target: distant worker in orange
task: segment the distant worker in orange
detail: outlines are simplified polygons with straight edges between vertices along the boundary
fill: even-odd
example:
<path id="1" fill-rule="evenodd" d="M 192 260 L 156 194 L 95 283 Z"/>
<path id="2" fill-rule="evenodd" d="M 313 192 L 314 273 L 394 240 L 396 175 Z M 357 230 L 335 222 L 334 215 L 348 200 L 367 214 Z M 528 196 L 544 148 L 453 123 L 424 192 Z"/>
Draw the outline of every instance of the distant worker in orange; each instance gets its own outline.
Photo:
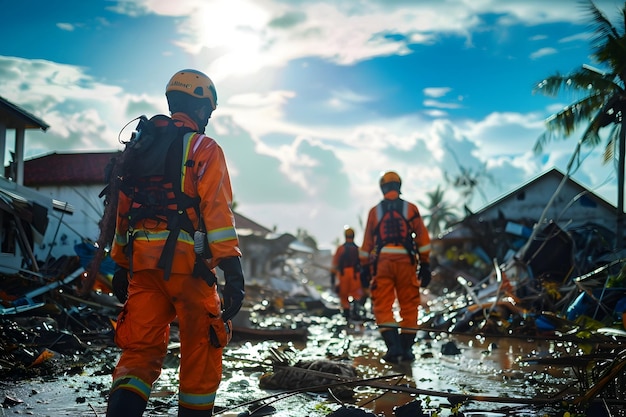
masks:
<path id="1" fill-rule="evenodd" d="M 361 318 L 356 316 L 356 310 L 351 309 L 351 302 L 361 303 L 364 296 L 364 292 L 361 281 L 360 272 L 359 248 L 354 242 L 354 238 L 355 234 L 352 228 L 345 226 L 344 233 L 345 242 L 338 246 L 332 260 L 331 275 L 331 286 L 339 296 L 343 314 L 346 320 Z"/>
<path id="2" fill-rule="evenodd" d="M 369 211 L 363 242 L 360 251 L 362 274 L 371 274 L 370 294 L 376 323 L 388 349 L 383 358 L 386 362 L 397 363 L 404 361 L 413 361 L 415 357 L 412 351 L 415 340 L 420 300 L 420 287 L 425 288 L 431 280 L 430 259 L 430 238 L 417 206 L 400 198 L 401 178 L 395 171 L 389 171 L 382 174 L 379 181 L 380 188 L 384 198 Z M 398 300 L 400 321 L 396 321 L 392 305 Z"/>
<path id="3" fill-rule="evenodd" d="M 106 413 L 106 417 L 140 417 L 145 409 L 154 383 L 160 375 L 169 342 L 170 324 L 177 318 L 181 347 L 178 398 L 178 417 L 207 417 L 212 415 L 216 394 L 222 375 L 222 353 L 231 336 L 231 320 L 241 308 L 244 297 L 244 279 L 240 259 L 241 254 L 233 217 L 231 183 L 223 151 L 215 140 L 204 134 L 205 127 L 216 107 L 217 97 L 213 82 L 202 72 L 186 68 L 173 75 L 165 89 L 171 117 L 160 115 L 140 121 L 135 137 L 126 144 L 117 208 L 117 219 L 111 256 L 121 268 L 114 279 L 127 283 L 127 299 L 117 321 L 115 341 L 122 351 L 115 369 Z M 216 267 L 223 271 L 225 285 L 221 288 L 222 302 L 215 273 Z M 125 160 L 132 155 L 133 161 Z"/>

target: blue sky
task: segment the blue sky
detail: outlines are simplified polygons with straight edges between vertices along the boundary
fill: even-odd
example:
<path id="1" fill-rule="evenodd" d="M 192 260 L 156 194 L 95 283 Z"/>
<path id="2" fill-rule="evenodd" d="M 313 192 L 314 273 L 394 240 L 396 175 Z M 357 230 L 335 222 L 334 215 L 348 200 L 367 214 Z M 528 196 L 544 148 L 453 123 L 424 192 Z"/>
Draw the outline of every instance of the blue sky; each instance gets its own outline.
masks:
<path id="1" fill-rule="evenodd" d="M 127 122 L 141 114 L 168 113 L 163 88 L 173 73 L 182 68 L 196 68 L 208 74 L 216 84 L 219 104 L 206 131 L 221 144 L 227 156 L 238 212 L 268 227 L 291 233 L 303 228 L 324 247 L 342 236 L 343 225 L 351 225 L 359 233 L 368 209 L 381 198 L 377 180 L 382 170 L 396 170 L 403 179 L 403 198 L 416 203 L 426 215 L 426 193 L 442 185 L 448 202 L 461 211 L 465 204 L 474 211 L 554 166 L 564 171 L 579 137 L 551 143 L 540 156 L 531 151 L 544 126 L 543 120 L 576 98 L 564 93 L 555 98 L 533 94 L 533 86 L 549 74 L 570 72 L 585 64 L 591 65 L 588 17 L 578 1 L 492 0 L 364 0 L 360 1 L 272 0 L 207 0 L 63 1 L 24 0 L 2 2 L 0 21 L 0 95 L 43 119 L 51 128 L 47 131 L 26 133 L 26 158 L 54 152 L 119 150 L 118 133 Z M 616 176 L 613 165 L 601 165 L 602 148 L 584 153 L 584 160 L 572 177 L 614 205 L 616 200 Z M 459 173 L 460 167 L 484 174 L 479 192 L 468 201 L 446 182 L 446 178 Z M 598 0 L 594 3 L 614 22 L 619 22 L 619 10 L 624 1 Z"/>

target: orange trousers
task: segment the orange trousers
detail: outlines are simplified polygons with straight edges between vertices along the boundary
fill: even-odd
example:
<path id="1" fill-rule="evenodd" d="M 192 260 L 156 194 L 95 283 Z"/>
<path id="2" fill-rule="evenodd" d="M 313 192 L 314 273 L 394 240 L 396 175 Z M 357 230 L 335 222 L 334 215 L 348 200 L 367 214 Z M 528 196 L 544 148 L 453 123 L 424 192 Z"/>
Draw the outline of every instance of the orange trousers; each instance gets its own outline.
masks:
<path id="1" fill-rule="evenodd" d="M 178 317 L 180 342 L 179 405 L 185 408 L 200 410 L 208 410 L 213 408 L 216 392 L 221 381 L 222 369 L 222 348 L 214 348 L 209 341 L 209 316 L 217 317 L 220 312 L 220 301 L 216 285 L 210 286 L 203 280 L 189 275 L 173 274 L 165 282 L 162 270 L 143 270 L 134 272 L 129 284 L 129 296 L 118 318 L 115 340 L 122 352 L 113 374 L 113 389 L 128 389 L 137 393 L 147 400 L 154 382 L 159 377 L 169 341 L 170 323 Z"/>
<path id="2" fill-rule="evenodd" d="M 360 300 L 363 295 L 363 291 L 359 273 L 355 271 L 355 267 L 348 267 L 343 269 L 343 273 L 338 275 L 339 287 L 339 296 L 341 304 L 343 310 L 349 310 L 350 306 L 350 297 L 356 300 Z"/>
<path id="3" fill-rule="evenodd" d="M 378 325 L 399 325 L 403 327 L 416 328 L 418 319 L 418 308 L 420 304 L 420 289 L 416 274 L 417 267 L 408 260 L 391 259 L 381 256 L 378 260 L 376 274 L 373 278 L 370 289 L 374 316 Z M 393 305 L 397 298 L 399 306 L 400 323 L 396 321 L 393 309 Z M 408 330 L 403 333 L 415 333 L 415 330 Z"/>

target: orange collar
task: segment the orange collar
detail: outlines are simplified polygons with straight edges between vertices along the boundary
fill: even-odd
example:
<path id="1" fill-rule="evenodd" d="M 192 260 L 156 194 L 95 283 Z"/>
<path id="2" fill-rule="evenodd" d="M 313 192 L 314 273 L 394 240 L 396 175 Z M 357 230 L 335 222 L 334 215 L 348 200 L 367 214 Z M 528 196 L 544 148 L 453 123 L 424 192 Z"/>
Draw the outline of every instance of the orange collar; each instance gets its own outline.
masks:
<path id="1" fill-rule="evenodd" d="M 187 114 L 180 112 L 179 112 L 172 114 L 172 118 L 178 126 L 178 122 L 182 122 L 182 126 L 189 127 L 197 131 L 198 129 L 197 123 L 192 120 Z"/>

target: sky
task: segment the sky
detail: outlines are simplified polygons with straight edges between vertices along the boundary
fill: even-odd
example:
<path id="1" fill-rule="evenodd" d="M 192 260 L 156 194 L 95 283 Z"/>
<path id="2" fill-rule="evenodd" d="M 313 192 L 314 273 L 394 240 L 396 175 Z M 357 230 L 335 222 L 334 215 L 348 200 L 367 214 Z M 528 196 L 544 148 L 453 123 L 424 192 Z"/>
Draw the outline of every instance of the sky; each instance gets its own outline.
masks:
<path id="1" fill-rule="evenodd" d="M 383 171 L 394 170 L 402 177 L 402 198 L 417 204 L 423 215 L 428 215 L 428 195 L 441 186 L 447 203 L 461 215 L 466 207 L 473 212 L 554 167 L 565 172 L 579 137 L 557 138 L 538 155 L 532 148 L 545 128 L 544 120 L 576 99 L 569 92 L 550 97 L 534 92 L 534 86 L 548 75 L 571 73 L 585 64 L 595 66 L 591 56 L 589 16 L 583 3 L 572 0 L 327 0 L 63 0 L 0 0 L 0 95 L 42 119 L 50 129 L 26 132 L 25 159 L 57 152 L 113 151 L 121 148 L 118 138 L 127 139 L 131 131 L 122 127 L 140 115 L 168 114 L 164 92 L 167 81 L 176 71 L 190 67 L 205 72 L 217 86 L 218 104 L 206 131 L 225 151 L 238 213 L 280 233 L 307 232 L 322 247 L 332 247 L 342 239 L 345 224 L 353 228 L 360 242 L 368 210 L 382 198 L 377 181 Z M 572 178 L 615 206 L 617 177 L 614 164 L 602 164 L 603 147 L 584 150 Z M 479 179 L 475 194 L 466 197 L 450 182 L 464 170 Z M 617 26 L 624 0 L 595 0 L 595 4 Z M 7 148 L 11 147 L 11 134 L 7 134 Z"/>

